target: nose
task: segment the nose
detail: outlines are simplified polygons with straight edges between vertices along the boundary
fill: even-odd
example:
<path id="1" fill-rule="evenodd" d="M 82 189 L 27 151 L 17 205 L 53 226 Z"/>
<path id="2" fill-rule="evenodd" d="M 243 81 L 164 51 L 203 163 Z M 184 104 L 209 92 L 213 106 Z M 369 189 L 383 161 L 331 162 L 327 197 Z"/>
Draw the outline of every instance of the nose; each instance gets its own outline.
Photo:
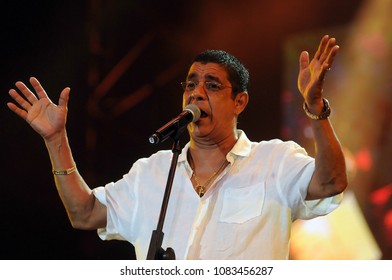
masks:
<path id="1" fill-rule="evenodd" d="M 201 94 L 200 94 L 196 92 L 192 92 L 191 96 L 191 100 L 200 101 L 204 100 L 204 99 Z"/>
<path id="2" fill-rule="evenodd" d="M 200 101 L 205 100 L 207 95 L 206 94 L 204 84 L 200 83 L 199 83 L 195 89 L 191 92 L 191 100 Z"/>

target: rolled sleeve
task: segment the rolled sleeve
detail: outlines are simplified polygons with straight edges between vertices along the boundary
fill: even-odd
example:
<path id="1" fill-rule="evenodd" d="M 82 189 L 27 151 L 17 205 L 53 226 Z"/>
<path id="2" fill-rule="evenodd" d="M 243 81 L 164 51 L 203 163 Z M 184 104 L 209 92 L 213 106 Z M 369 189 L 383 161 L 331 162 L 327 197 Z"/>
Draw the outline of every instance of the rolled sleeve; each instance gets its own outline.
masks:
<path id="1" fill-rule="evenodd" d="M 111 213 L 110 212 L 110 207 L 108 207 L 107 202 L 107 192 L 105 188 L 106 187 L 98 187 L 94 189 L 93 188 L 93 193 L 96 198 L 104 205 L 107 207 L 107 223 L 106 227 L 97 229 L 97 233 L 99 237 L 103 240 L 124 240 L 126 239 L 119 234 L 119 233 L 114 230 L 114 226 L 111 218 L 110 217 Z M 106 186 L 113 185 L 113 183 L 111 183 Z"/>

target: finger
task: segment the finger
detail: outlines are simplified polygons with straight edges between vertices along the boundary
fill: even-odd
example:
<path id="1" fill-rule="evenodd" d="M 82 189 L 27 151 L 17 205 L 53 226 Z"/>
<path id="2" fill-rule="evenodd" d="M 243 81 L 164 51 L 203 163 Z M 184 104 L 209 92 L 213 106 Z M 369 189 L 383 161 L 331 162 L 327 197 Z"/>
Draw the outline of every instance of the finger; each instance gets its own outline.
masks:
<path id="1" fill-rule="evenodd" d="M 20 105 L 25 111 L 27 111 L 31 108 L 31 104 L 24 98 L 15 90 L 14 89 L 10 89 L 9 91 L 9 95 L 14 99 L 16 103 Z"/>
<path id="2" fill-rule="evenodd" d="M 15 86 L 21 91 L 24 96 L 30 103 L 30 104 L 34 104 L 38 100 L 37 98 L 29 88 L 22 82 L 19 81 L 15 83 Z"/>
<path id="3" fill-rule="evenodd" d="M 307 51 L 303 51 L 302 53 L 301 51 L 300 58 L 300 62 L 299 60 L 300 66 L 300 71 L 301 71 L 306 68 L 308 67 L 309 63 L 309 55 Z"/>
<path id="4" fill-rule="evenodd" d="M 15 113 L 20 117 L 25 120 L 27 119 L 27 115 L 28 115 L 26 111 L 24 110 L 23 110 L 14 104 L 10 102 L 8 102 L 7 105 L 9 109 Z"/>
<path id="5" fill-rule="evenodd" d="M 317 51 L 316 52 L 314 56 L 314 58 L 319 59 L 320 59 L 320 58 L 324 52 L 326 46 L 327 46 L 329 39 L 329 35 L 324 35 L 321 40 Z"/>
<path id="6" fill-rule="evenodd" d="M 336 44 L 336 39 L 334 38 L 330 38 L 327 43 L 325 47 L 324 52 L 325 54 L 329 54 L 333 48 Z"/>
<path id="7" fill-rule="evenodd" d="M 321 71 L 319 77 L 319 81 L 320 81 L 324 80 L 326 73 L 331 70 L 331 68 L 334 58 L 336 55 L 339 49 L 339 45 L 335 45 L 331 50 L 329 54 L 327 59 L 323 62 Z"/>
<path id="8" fill-rule="evenodd" d="M 327 43 L 325 50 L 325 52 L 329 53 L 336 44 L 336 39 L 334 38 L 330 38 Z"/>
<path id="9" fill-rule="evenodd" d="M 326 59 L 323 63 L 323 68 L 327 69 L 331 68 L 331 67 L 333 63 L 334 59 L 340 48 L 338 45 L 334 45 L 330 51 Z"/>
<path id="10" fill-rule="evenodd" d="M 44 98 L 48 98 L 48 96 L 45 91 L 41 84 L 40 83 L 35 77 L 31 77 L 29 80 L 35 91 L 36 92 L 39 99 Z"/>
<path id="11" fill-rule="evenodd" d="M 333 58 L 336 54 L 338 50 L 338 49 L 335 48 L 339 46 L 337 45 L 336 44 L 336 39 L 334 38 L 330 38 L 332 39 L 329 39 L 324 51 L 319 60 L 321 64 L 324 64 L 325 62 L 330 63 L 330 60 L 333 61 Z"/>

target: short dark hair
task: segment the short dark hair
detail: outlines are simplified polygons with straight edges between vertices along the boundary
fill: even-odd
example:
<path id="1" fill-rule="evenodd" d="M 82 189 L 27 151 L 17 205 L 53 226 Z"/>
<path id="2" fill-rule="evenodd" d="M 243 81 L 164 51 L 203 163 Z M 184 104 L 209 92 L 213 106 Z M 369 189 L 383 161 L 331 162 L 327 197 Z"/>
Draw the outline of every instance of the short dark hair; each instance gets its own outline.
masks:
<path id="1" fill-rule="evenodd" d="M 225 51 L 221 50 L 207 50 L 195 56 L 194 62 L 199 62 L 204 64 L 209 63 L 216 63 L 224 67 L 228 74 L 228 78 L 232 86 L 232 91 L 234 96 L 241 92 L 247 92 L 249 81 L 249 72 L 245 67 L 236 57 Z"/>

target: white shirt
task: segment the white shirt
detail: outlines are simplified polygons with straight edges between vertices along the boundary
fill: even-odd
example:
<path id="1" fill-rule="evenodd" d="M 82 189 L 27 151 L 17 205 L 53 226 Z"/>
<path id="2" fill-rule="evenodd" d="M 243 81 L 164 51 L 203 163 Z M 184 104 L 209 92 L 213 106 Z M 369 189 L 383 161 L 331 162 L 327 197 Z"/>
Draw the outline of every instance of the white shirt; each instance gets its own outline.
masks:
<path id="1" fill-rule="evenodd" d="M 305 201 L 308 186 L 314 170 L 314 159 L 308 156 L 303 148 L 291 141 L 274 140 L 258 142 L 250 142 L 243 131 L 239 131 L 239 139 L 226 157 L 230 164 L 226 168 L 216 179 L 205 195 L 201 199 L 194 190 L 190 178 L 192 171 L 186 157 L 189 146 L 188 142 L 179 157 L 163 228 L 164 235 L 162 249 L 173 248 L 177 259 L 288 259 L 290 233 L 292 222 L 296 219 L 308 219 L 327 214 L 336 208 L 342 199 L 341 195 L 320 200 Z M 92 190 L 100 202 L 107 206 L 107 228 L 97 229 L 101 239 L 119 239 L 126 240 L 133 244 L 138 259 L 146 259 L 151 238 L 152 231 L 156 229 L 160 212 L 172 156 L 172 150 L 158 151 L 150 157 L 141 159 L 135 162 L 130 171 L 120 180 Z"/>

